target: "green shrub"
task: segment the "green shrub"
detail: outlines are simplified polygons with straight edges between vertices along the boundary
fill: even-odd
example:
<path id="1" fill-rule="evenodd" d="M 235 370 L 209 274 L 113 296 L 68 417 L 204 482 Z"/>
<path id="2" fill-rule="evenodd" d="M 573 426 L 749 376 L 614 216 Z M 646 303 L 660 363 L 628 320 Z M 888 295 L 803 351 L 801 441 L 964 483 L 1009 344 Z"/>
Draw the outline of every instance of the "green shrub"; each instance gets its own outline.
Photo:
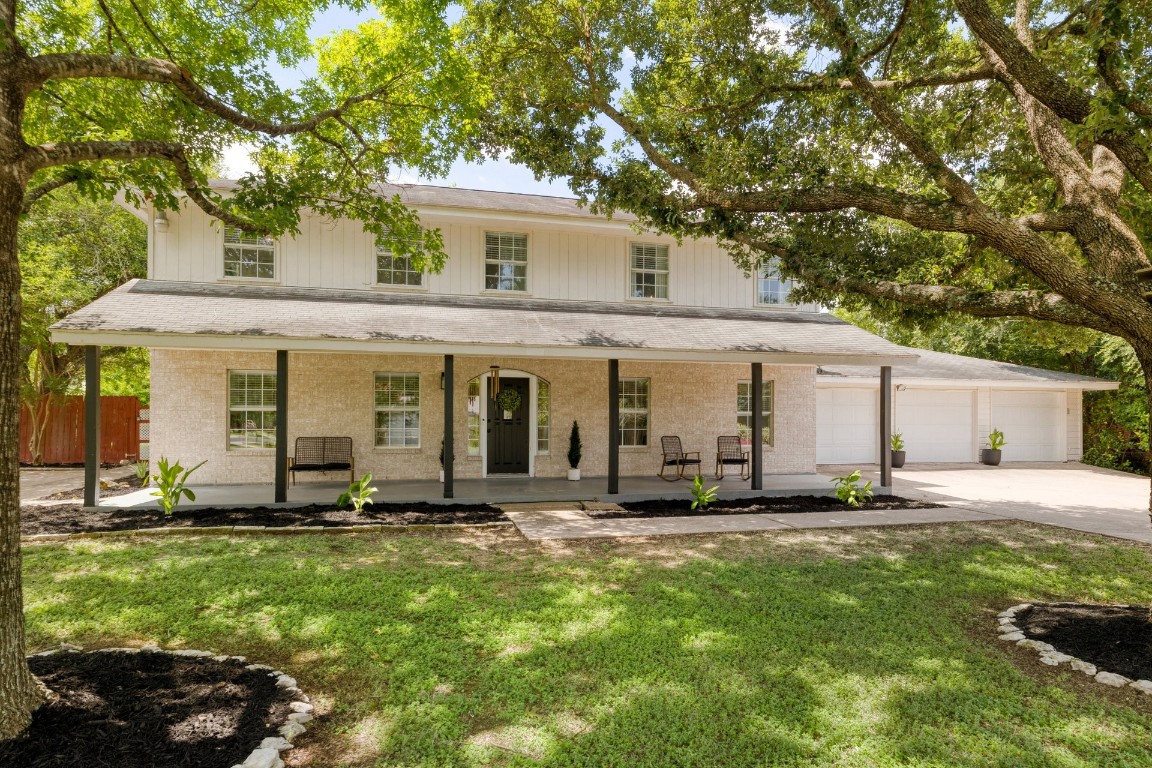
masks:
<path id="1" fill-rule="evenodd" d="M 703 479 L 701 475 L 696 475 L 694 479 L 691 491 L 693 498 L 691 506 L 691 510 L 702 509 L 717 500 L 717 496 L 716 492 L 719 486 L 715 486 L 705 489 L 703 486 Z"/>
<path id="2" fill-rule="evenodd" d="M 165 516 L 170 516 L 182 497 L 186 498 L 190 501 L 195 501 L 196 497 L 193 491 L 185 486 L 189 476 L 197 469 L 205 464 L 206 460 L 189 469 L 185 470 L 178 461 L 170 465 L 166 457 L 162 457 L 157 461 L 158 473 L 151 477 L 158 488 L 151 495 L 159 498 L 158 503 L 163 508 Z"/>
<path id="3" fill-rule="evenodd" d="M 350 483 L 348 490 L 339 496 L 336 503 L 340 507 L 351 506 L 357 513 L 362 512 L 365 505 L 372 503 L 371 495 L 379 489 L 370 486 L 372 478 L 371 473 L 366 473 L 362 478 Z"/>
<path id="4" fill-rule="evenodd" d="M 988 436 L 988 444 L 990 449 L 995 450 L 1000 450 L 1005 444 L 1004 433 L 998 429 L 991 432 Z"/>
<path id="5" fill-rule="evenodd" d="M 858 484 L 861 479 L 861 470 L 856 470 L 847 476 L 834 478 L 832 482 L 836 483 L 835 495 L 843 503 L 852 507 L 859 507 L 873 497 L 872 482 L 868 481 L 862 486 Z"/>
<path id="6" fill-rule="evenodd" d="M 900 451 L 904 450 L 905 443 L 902 437 L 902 433 L 897 432 L 890 435 L 890 446 L 892 451 Z"/>
<path id="7" fill-rule="evenodd" d="M 582 443 L 577 420 L 573 422 L 569 438 L 569 446 L 567 456 L 570 468 L 577 469 L 582 457 Z"/>
<path id="8" fill-rule="evenodd" d="M 142 487 L 148 485 L 149 477 L 149 462 L 145 460 L 141 460 L 134 464 L 134 468 L 136 476 Z"/>

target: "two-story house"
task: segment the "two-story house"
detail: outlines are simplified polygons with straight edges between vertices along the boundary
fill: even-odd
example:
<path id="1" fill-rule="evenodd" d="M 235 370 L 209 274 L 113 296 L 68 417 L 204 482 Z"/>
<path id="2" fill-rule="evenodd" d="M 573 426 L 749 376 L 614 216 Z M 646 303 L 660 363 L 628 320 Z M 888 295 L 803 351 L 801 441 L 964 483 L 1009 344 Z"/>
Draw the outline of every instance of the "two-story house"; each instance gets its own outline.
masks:
<path id="1" fill-rule="evenodd" d="M 769 268 L 746 276 L 714 241 L 674 239 L 638 231 L 632 219 L 595 217 L 571 199 L 414 185 L 392 189 L 419 213 L 424 226 L 441 230 L 449 259 L 441 273 L 423 272 L 355 222 L 303 215 L 296 237 L 258 238 L 221 225 L 189 203 L 176 212 L 136 211 L 149 227 L 149 278 L 128 283 L 56 325 L 55 339 L 80 346 L 147 346 L 152 363 L 151 456 L 179 459 L 187 466 L 206 460 L 195 479 L 201 483 L 277 483 L 277 499 L 283 498 L 283 465 L 297 436 L 351 436 L 357 469 L 381 478 L 436 479 L 446 452 L 447 495 L 453 478 L 565 476 L 570 426 L 578 421 L 584 442 L 583 474 L 608 479 L 608 492 L 616 492 L 621 477 L 656 474 L 663 459 L 661 436 L 674 435 L 710 469 L 719 435 L 740 435 L 753 457 L 753 489 L 763 473 L 812 473 L 821 459 L 879 459 L 883 427 L 881 369 L 913 371 L 919 352 L 895 345 L 816 309 L 789 303 L 789 286 Z M 975 445 L 976 384 L 972 384 L 970 423 L 960 441 Z M 1098 385 L 1061 378 L 1061 391 Z M 828 445 L 856 445 L 856 452 L 831 450 Z M 849 390 L 868 394 L 844 400 Z"/>

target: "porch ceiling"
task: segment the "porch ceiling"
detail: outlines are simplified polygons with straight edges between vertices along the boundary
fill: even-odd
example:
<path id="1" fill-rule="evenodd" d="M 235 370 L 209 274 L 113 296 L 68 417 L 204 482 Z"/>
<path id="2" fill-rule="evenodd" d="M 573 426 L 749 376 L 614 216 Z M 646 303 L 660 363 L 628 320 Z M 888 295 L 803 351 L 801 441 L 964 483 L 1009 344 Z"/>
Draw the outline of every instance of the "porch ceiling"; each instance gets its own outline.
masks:
<path id="1" fill-rule="evenodd" d="M 874 366 L 915 363 L 916 354 L 826 314 L 773 310 L 732 310 L 644 304 L 587 303 L 487 296 L 458 296 L 133 280 L 52 326 L 54 341 L 77 345 L 175 348 L 412 353 L 702 362 L 753 362 L 808 365 L 834 364 Z"/>

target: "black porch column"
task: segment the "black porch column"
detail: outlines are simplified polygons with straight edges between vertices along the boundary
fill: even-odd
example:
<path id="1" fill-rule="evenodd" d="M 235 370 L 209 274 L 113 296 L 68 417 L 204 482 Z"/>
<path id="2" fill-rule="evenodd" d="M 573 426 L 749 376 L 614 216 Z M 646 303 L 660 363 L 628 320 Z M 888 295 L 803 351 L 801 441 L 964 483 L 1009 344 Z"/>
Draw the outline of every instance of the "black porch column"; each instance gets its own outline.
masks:
<path id="1" fill-rule="evenodd" d="M 762 454 L 763 418 L 762 408 L 763 398 L 763 386 L 762 363 L 751 363 L 751 370 L 751 460 L 751 490 L 763 490 Z"/>
<path id="2" fill-rule="evenodd" d="M 443 491 L 443 498 L 448 499 L 454 498 L 453 480 L 454 436 L 453 429 L 454 407 L 454 386 L 453 382 L 454 366 L 454 355 L 445 355 L 443 379 L 444 408 L 443 445 L 442 449 L 444 478 Z"/>
<path id="3" fill-rule="evenodd" d="M 95 507 L 99 499 L 100 431 L 100 346 L 84 346 L 85 372 L 85 455 L 84 507 Z"/>
<path id="4" fill-rule="evenodd" d="M 288 429 L 287 418 L 288 396 L 288 350 L 276 350 L 276 424 L 275 455 L 275 503 L 283 503 L 287 501 L 288 481 Z"/>
<path id="5" fill-rule="evenodd" d="M 890 442 L 892 431 L 892 366 L 881 366 L 880 371 L 880 428 L 879 432 L 880 450 L 880 468 L 881 472 L 880 483 L 883 487 L 891 488 L 892 482 L 892 466 L 890 446 Z"/>
<path id="6" fill-rule="evenodd" d="M 609 441 L 608 452 L 608 494 L 619 494 L 619 363 L 618 359 L 609 359 L 608 364 L 608 437 Z"/>

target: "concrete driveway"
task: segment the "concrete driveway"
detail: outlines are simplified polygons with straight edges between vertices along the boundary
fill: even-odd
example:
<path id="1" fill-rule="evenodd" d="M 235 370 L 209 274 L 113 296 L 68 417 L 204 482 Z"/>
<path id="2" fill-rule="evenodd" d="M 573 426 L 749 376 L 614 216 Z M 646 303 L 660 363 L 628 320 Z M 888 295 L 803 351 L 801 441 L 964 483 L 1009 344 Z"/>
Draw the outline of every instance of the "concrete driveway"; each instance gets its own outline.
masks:
<path id="1" fill-rule="evenodd" d="M 965 508 L 999 516 L 1103 534 L 1152 544 L 1152 527 L 1148 514 L 1150 480 L 1146 477 L 1074 463 L 1014 463 L 993 467 L 976 464 L 916 464 L 894 471 L 893 493 L 907 497 L 939 500 Z M 822 474 L 850 472 L 852 467 L 820 466 Z M 878 483 L 879 467 L 865 467 L 863 476 Z"/>

